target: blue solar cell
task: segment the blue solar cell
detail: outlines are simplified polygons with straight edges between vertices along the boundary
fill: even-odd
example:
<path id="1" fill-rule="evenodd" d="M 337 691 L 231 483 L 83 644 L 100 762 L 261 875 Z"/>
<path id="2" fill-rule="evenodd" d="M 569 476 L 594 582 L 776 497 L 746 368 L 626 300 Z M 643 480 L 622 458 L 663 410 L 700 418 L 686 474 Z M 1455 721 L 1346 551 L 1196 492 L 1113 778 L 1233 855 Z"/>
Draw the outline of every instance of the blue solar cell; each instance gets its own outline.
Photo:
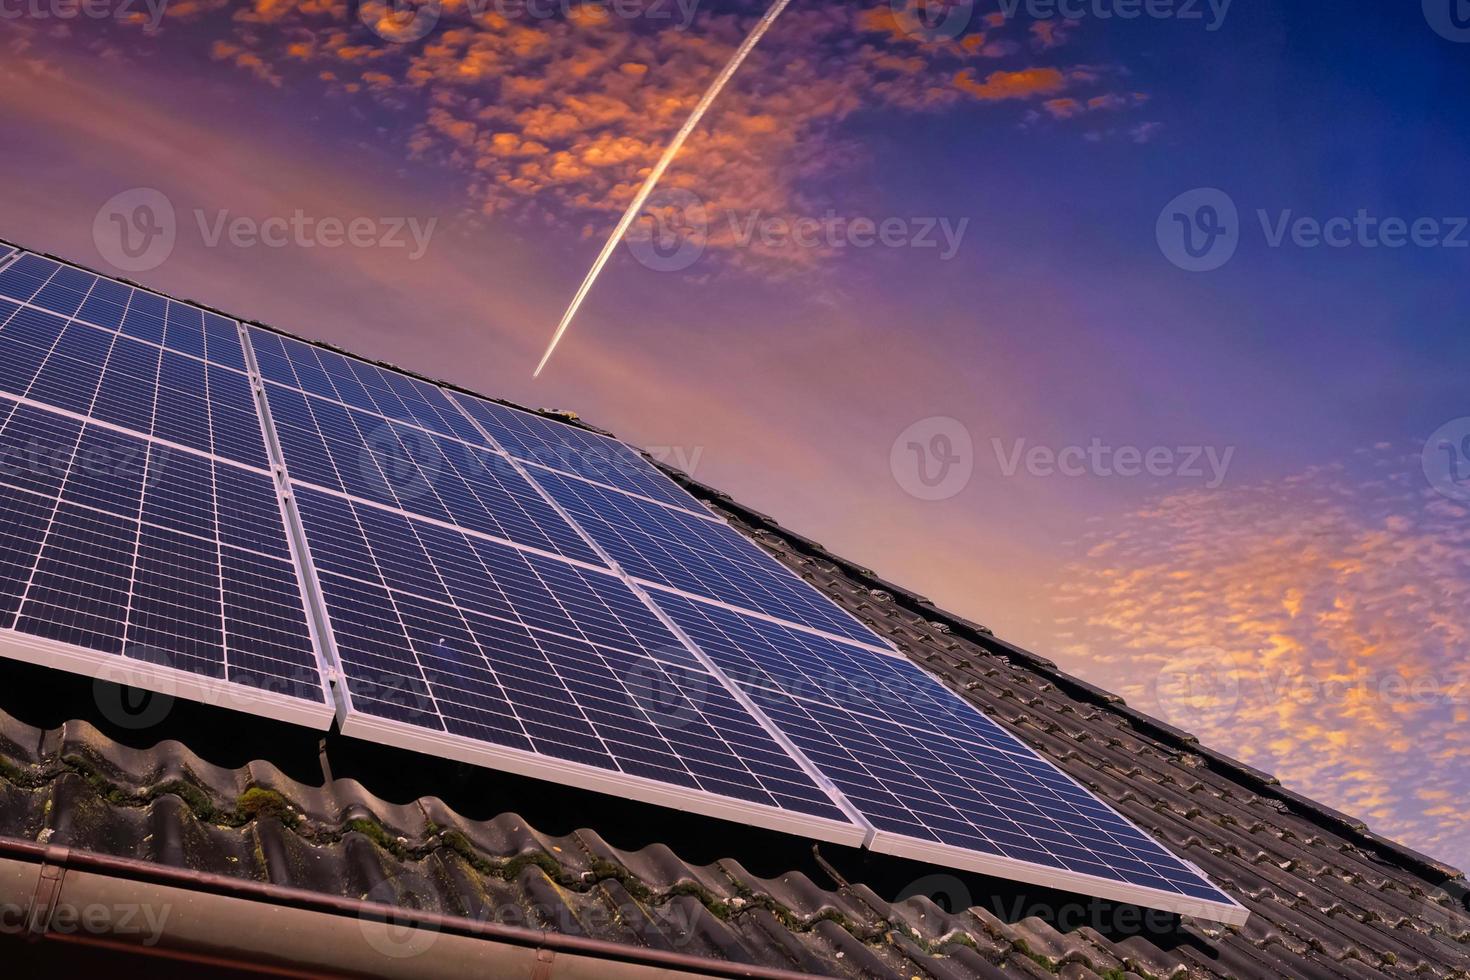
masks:
<path id="1" fill-rule="evenodd" d="M 1197 873 L 911 662 L 676 596 L 660 594 L 654 598 L 695 642 L 848 797 L 877 829 L 899 837 L 1023 861 L 1037 866 L 1217 902 L 1230 901 Z"/>
<path id="2" fill-rule="evenodd" d="M 500 617 L 534 630 L 601 645 L 630 654 L 694 666 L 697 662 L 618 578 L 555 559 L 545 558 L 463 532 L 417 520 L 331 494 L 300 487 L 295 494 L 315 566 L 320 571 L 353 578 L 400 593 L 453 605 L 489 618 Z"/>
<path id="3" fill-rule="evenodd" d="M 212 407 L 209 415 L 214 455 L 264 469 L 270 466 L 260 420 L 258 414 L 235 411 L 226 407 Z"/>
<path id="4" fill-rule="evenodd" d="M 6 400 L 0 400 L 6 409 L 6 417 L 0 432 L 0 483 L 38 495 L 57 497 L 71 465 L 83 427 L 80 422 L 26 405 L 17 405 Z"/>
<path id="5" fill-rule="evenodd" d="M 66 320 L 49 313 L 28 308 L 20 308 L 5 323 L 3 332 L 0 336 L 9 342 L 26 345 L 49 352 L 66 328 Z"/>
<path id="6" fill-rule="evenodd" d="M 20 610 L 16 630 L 106 653 L 121 653 L 125 634 L 130 580 L 137 539 L 137 522 L 85 509 L 63 500 L 54 516 Z"/>
<path id="7" fill-rule="evenodd" d="M 533 477 L 626 572 L 638 579 L 714 599 L 866 643 L 881 643 L 871 631 L 725 523 L 643 500 L 578 479 L 538 469 Z"/>
<path id="8" fill-rule="evenodd" d="M 152 385 L 157 384 L 160 377 L 162 357 L 164 353 L 160 348 L 119 335 L 107 363 L 107 375 L 123 374 L 143 380 Z"/>
<path id="9" fill-rule="evenodd" d="M 100 366 L 80 361 L 53 351 L 41 368 L 30 387 L 24 394 L 31 399 L 65 410 L 83 414 L 88 411 L 100 384 L 102 370 Z"/>
<path id="10" fill-rule="evenodd" d="M 247 369 L 243 348 L 238 328 L 235 322 L 224 318 L 216 314 L 205 312 L 203 316 L 206 353 L 207 360 L 243 372 Z"/>
<path id="11" fill-rule="evenodd" d="M 205 396 L 208 372 L 204 362 L 169 351 L 164 349 L 158 375 L 158 384 L 190 395 Z"/>
<path id="12" fill-rule="evenodd" d="M 243 351 L 235 322 L 188 305 L 169 300 L 61 263 L 26 253 L 0 271 L 0 296 L 22 301 L 47 312 L 139 339 L 245 372 Z"/>
<path id="13" fill-rule="evenodd" d="M 27 303 L 56 273 L 59 267 L 58 263 L 30 254 L 24 254 L 0 270 L 0 295 Z"/>
<path id="14" fill-rule="evenodd" d="M 120 326 L 121 331 L 130 336 L 162 346 L 165 336 L 165 321 L 167 310 L 167 301 L 160 297 L 139 291 L 134 291 L 130 297 L 126 313 Z"/>
<path id="15" fill-rule="evenodd" d="M 146 524 L 141 527 L 132 574 L 132 597 L 129 611 L 126 653 L 130 657 L 224 680 L 228 671 L 224 650 L 224 626 L 218 545 Z"/>
<path id="16" fill-rule="evenodd" d="M 62 492 L 63 500 L 123 517 L 137 520 L 149 455 L 149 444 L 144 440 L 89 424 L 85 430 L 75 452 Z"/>
<path id="17" fill-rule="evenodd" d="M 302 600 L 302 591 L 295 568 L 288 562 L 226 545 L 220 549 L 224 611 L 225 639 L 232 681 L 248 687 L 314 702 L 322 697 L 322 682 Z M 284 540 L 272 543 L 271 552 L 284 549 Z M 220 469 L 239 472 L 228 466 Z"/>
<path id="18" fill-rule="evenodd" d="M 98 279 L 77 314 L 77 319 L 115 331 L 120 330 L 123 319 L 126 313 L 132 291 L 130 287 L 109 280 Z"/>
<path id="19" fill-rule="evenodd" d="M 156 437 L 205 453 L 211 452 L 213 444 L 210 428 L 210 413 L 208 401 L 202 397 L 197 397 L 177 388 L 162 385 L 158 388 L 153 431 Z"/>
<path id="20" fill-rule="evenodd" d="M 211 540 L 217 539 L 220 532 L 216 514 L 214 472 L 215 465 L 211 460 L 155 444 L 148 466 L 146 485 L 143 489 L 142 517 L 144 521 Z"/>
<path id="21" fill-rule="evenodd" d="M 256 473 L 217 462 L 215 466 L 215 491 L 218 507 L 219 534 L 222 544 L 285 560 L 291 557 L 280 510 L 279 494 L 272 480 Z"/>
<path id="22" fill-rule="evenodd" d="M 93 418 L 141 433 L 152 433 L 158 386 L 155 381 L 114 370 L 110 368 L 105 372 L 90 413 Z"/>
<path id="23" fill-rule="evenodd" d="M 500 454 L 295 390 L 267 383 L 267 397 L 288 471 L 299 481 L 539 549 L 594 563 L 600 560 L 576 532 Z"/>
<path id="24" fill-rule="evenodd" d="M 457 400 L 507 453 L 519 459 L 576 475 L 593 482 L 649 497 L 673 506 L 703 514 L 707 512 L 701 504 L 641 456 L 621 443 L 561 422 L 546 419 L 470 396 L 455 394 Z"/>
<path id="25" fill-rule="evenodd" d="M 72 316 L 82 304 L 89 291 L 94 277 L 75 269 L 62 266 L 30 300 L 32 304 L 68 317 Z"/>
<path id="26" fill-rule="evenodd" d="M 203 359 L 206 354 L 202 311 L 173 301 L 167 303 L 164 346 L 172 350 L 181 352 Z"/>
<path id="27" fill-rule="evenodd" d="M 39 555 L 46 528 L 50 525 L 56 504 L 55 498 L 34 495 L 0 484 L 0 629 L 13 629 L 15 617 Z"/>
<path id="28" fill-rule="evenodd" d="M 427 382 L 253 327 L 250 332 L 252 347 L 263 378 L 368 413 L 399 422 L 406 422 L 437 434 L 481 445 L 482 437 L 442 390 Z"/>

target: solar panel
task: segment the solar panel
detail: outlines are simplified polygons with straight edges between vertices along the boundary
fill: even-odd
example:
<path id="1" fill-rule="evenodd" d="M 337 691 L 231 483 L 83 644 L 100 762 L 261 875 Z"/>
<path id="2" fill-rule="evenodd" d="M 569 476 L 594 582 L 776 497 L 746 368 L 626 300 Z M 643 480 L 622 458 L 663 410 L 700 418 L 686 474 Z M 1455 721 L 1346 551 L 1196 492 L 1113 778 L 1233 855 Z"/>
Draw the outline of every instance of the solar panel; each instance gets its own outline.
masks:
<path id="1" fill-rule="evenodd" d="M 268 476 L 26 403 L 0 398 L 0 623 L 0 649 L 4 655 L 324 728 L 331 714 L 274 486 Z"/>
<path id="2" fill-rule="evenodd" d="M 342 679 L 337 691 L 343 732 L 485 765 L 853 844 L 864 836 L 820 785 L 700 662 L 509 460 L 435 387 L 254 328 L 249 333 L 301 523 L 327 630 Z"/>
<path id="3" fill-rule="evenodd" d="M 365 385 L 356 383 L 356 370 L 338 366 L 331 392 L 357 392 L 350 397 L 373 404 L 371 412 L 271 381 L 265 385 L 271 416 L 289 473 L 296 481 L 574 559 L 593 562 L 600 560 L 582 538 L 501 454 L 487 448 L 468 420 L 431 385 L 417 397 L 413 386 Z M 278 336 L 252 328 L 252 351 L 259 360 L 261 351 L 286 350 Z M 444 414 L 453 411 L 475 443 L 463 441 Z M 321 389 L 332 376 L 323 370 L 316 377 L 298 364 L 297 377 L 309 377 Z M 278 377 L 286 356 L 276 353 Z M 364 364 L 361 371 L 391 375 Z M 433 430 L 421 426 L 424 421 L 435 421 Z M 331 355 L 344 365 L 351 360 Z"/>
<path id="4" fill-rule="evenodd" d="M 654 597 L 680 627 L 838 787 L 876 831 L 868 845 L 875 851 L 1211 918 L 1243 922 L 1243 910 L 1192 866 L 1171 854 L 1004 729 L 907 660 L 662 592 Z"/>
<path id="5" fill-rule="evenodd" d="M 0 271 L 0 295 L 35 309 L 81 322 L 242 372 L 245 368 L 242 345 L 234 322 L 221 316 L 27 252 Z"/>
<path id="6" fill-rule="evenodd" d="M 596 483 L 633 493 L 699 514 L 709 513 L 701 504 L 641 456 L 620 442 L 579 428 L 459 393 L 451 394 L 508 454 L 520 460 L 578 476 Z"/>
<path id="7" fill-rule="evenodd" d="M 884 641 L 818 591 L 721 520 L 668 507 L 550 471 L 537 470 L 533 477 L 627 573 L 642 582 L 716 600 L 860 642 L 884 646 Z"/>
<path id="8" fill-rule="evenodd" d="M 302 488 L 296 494 L 343 677 L 343 731 L 462 760 L 771 826 L 817 828 L 828 839 L 858 842 L 862 835 L 818 785 L 701 665 L 619 578 L 607 571 L 526 552 L 489 539 L 332 494 Z"/>
<path id="9" fill-rule="evenodd" d="M 412 424 L 440 435 L 454 437 L 479 445 L 481 435 L 439 388 L 417 379 L 258 328 L 250 328 L 251 347 L 263 379 L 375 415 Z"/>
<path id="10" fill-rule="evenodd" d="M 5 655 L 318 727 L 329 725 L 332 711 L 289 541 L 235 322 L 25 252 L 0 271 L 0 553 L 0 649 Z"/>
<path id="11" fill-rule="evenodd" d="M 205 359 L 205 333 L 201 311 L 194 310 L 192 319 L 171 310 L 187 308 L 167 300 L 171 324 L 199 322 L 197 334 L 169 325 L 175 344 L 198 349 L 194 355 L 83 321 L 84 314 L 103 321 L 98 289 L 119 285 L 84 274 L 26 254 L 0 273 L 0 294 L 25 302 L 0 300 L 0 391 L 66 411 L 112 423 L 180 446 L 263 469 L 269 467 L 260 419 L 244 372 Z M 243 363 L 236 330 L 236 347 L 212 340 L 209 348 L 227 361 Z M 157 298 L 133 289 L 133 298 Z"/>

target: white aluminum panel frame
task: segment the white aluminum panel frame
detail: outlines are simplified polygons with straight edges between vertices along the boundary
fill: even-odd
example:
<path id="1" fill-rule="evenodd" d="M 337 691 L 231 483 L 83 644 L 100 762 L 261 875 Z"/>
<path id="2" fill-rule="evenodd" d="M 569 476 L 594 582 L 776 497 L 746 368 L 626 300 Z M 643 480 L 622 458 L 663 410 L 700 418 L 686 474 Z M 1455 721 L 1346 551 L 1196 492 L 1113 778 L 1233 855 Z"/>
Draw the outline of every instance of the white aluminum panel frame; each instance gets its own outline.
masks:
<path id="1" fill-rule="evenodd" d="M 1227 895 L 1228 902 L 1217 902 L 1063 869 L 1052 868 L 998 855 L 992 855 L 936 842 L 928 842 L 879 830 L 869 848 L 875 852 L 1083 895 L 1181 914 L 1237 927 L 1246 925 L 1250 911 Z M 1180 858 L 1181 862 L 1193 870 L 1207 883 L 1214 884 L 1197 866 Z"/>
<path id="2" fill-rule="evenodd" d="M 11 631 L 0 631 L 0 657 L 50 668 L 93 679 L 99 683 L 110 683 L 323 731 L 331 728 L 335 715 L 329 693 L 324 686 L 324 699 L 320 704 L 219 678 L 212 678 L 176 668 L 85 648 L 54 640 Z"/>

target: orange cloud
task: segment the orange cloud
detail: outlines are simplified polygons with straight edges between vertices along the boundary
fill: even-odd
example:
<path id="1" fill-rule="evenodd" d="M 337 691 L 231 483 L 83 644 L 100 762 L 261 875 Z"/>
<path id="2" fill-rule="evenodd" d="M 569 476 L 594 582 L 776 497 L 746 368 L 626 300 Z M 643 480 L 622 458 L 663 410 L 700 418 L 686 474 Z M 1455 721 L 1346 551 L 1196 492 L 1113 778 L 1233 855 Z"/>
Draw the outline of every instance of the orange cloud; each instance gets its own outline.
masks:
<path id="1" fill-rule="evenodd" d="M 1080 114 L 1084 111 L 1082 104 L 1078 100 L 1071 98 L 1059 98 L 1046 101 L 1042 106 L 1056 119 L 1068 119 Z"/>
<path id="2" fill-rule="evenodd" d="M 1470 627 L 1463 614 L 1470 601 L 1470 508 L 1448 506 L 1423 486 L 1419 459 L 1379 448 L 1365 455 L 1362 472 L 1327 466 L 1274 482 L 1171 495 L 1112 522 L 1082 543 L 1087 558 L 1066 569 L 1059 591 L 1086 641 L 1056 641 L 1094 677 L 1140 706 L 1306 791 L 1432 854 L 1470 853 L 1470 828 L 1462 818 L 1414 802 L 1470 796 L 1463 715 L 1470 700 Z"/>
<path id="3" fill-rule="evenodd" d="M 273 86 L 280 87 L 283 81 L 260 56 L 237 45 L 223 41 L 215 41 L 211 48 L 211 57 L 215 60 L 229 62 Z"/>
<path id="4" fill-rule="evenodd" d="M 972 69 L 964 69 L 955 76 L 954 83 L 957 88 L 983 101 L 997 101 L 1011 99 L 1024 99 L 1057 92 L 1066 87 L 1066 77 L 1056 68 L 1031 68 L 1015 71 L 994 71 L 982 82 L 977 81 Z"/>

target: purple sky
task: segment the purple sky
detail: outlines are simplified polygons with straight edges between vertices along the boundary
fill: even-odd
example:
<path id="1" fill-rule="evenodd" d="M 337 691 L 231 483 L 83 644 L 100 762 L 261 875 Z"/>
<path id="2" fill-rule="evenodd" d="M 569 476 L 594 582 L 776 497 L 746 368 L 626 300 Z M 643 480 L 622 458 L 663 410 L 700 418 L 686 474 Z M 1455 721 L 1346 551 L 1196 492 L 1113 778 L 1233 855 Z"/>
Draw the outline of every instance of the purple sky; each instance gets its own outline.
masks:
<path id="1" fill-rule="evenodd" d="M 1460 805 L 1470 788 L 1470 697 L 1465 612 L 1470 578 L 1469 228 L 1468 32 L 1408 4 L 1349 3 L 1324 12 L 1201 3 L 1201 18 L 1099 16 L 1127 6 L 1099 0 L 1073 19 L 1036 19 L 1037 3 L 954 4 L 953 29 L 924 37 L 883 1 L 793 5 L 687 149 L 541 381 L 529 374 L 567 302 L 641 178 L 759 11 L 756 3 L 628 1 L 626 17 L 548 2 L 544 18 L 513 2 L 445 3 L 425 36 L 338 0 L 175 0 L 156 21 L 145 4 L 94 7 L 110 16 L 61 18 L 51 0 L 28 1 L 0 20 L 0 236 L 522 404 L 573 409 L 800 531 L 1083 675 L 1380 830 L 1463 867 L 1470 844 Z M 111 218 L 165 200 L 173 244 L 137 225 L 130 257 Z M 357 242 L 330 248 L 344 225 L 357 219 Z"/>

